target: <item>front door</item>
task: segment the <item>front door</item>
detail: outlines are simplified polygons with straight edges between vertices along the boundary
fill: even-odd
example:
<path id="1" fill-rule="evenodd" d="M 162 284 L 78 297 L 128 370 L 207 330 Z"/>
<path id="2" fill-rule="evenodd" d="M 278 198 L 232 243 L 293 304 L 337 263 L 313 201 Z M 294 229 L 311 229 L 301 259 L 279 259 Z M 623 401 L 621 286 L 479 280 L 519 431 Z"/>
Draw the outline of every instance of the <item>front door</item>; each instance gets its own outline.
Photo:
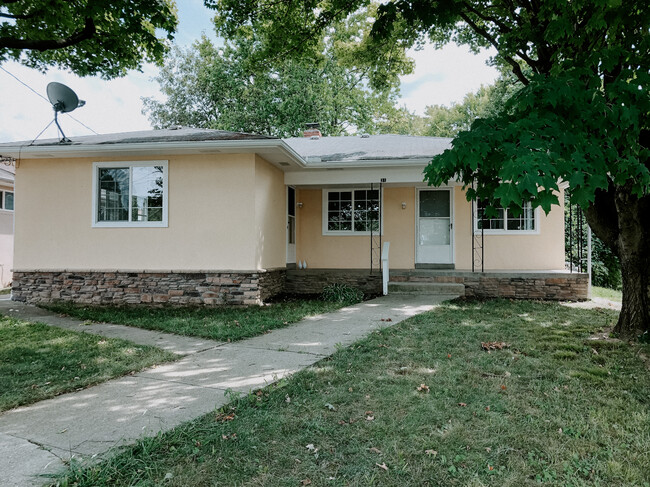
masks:
<path id="1" fill-rule="evenodd" d="M 288 187 L 287 190 L 287 260 L 287 264 L 296 264 L 296 192 L 294 187 Z"/>
<path id="2" fill-rule="evenodd" d="M 452 199 L 452 193 L 450 189 L 423 189 L 418 192 L 417 238 L 416 253 L 416 263 L 423 264 L 453 264 Z"/>

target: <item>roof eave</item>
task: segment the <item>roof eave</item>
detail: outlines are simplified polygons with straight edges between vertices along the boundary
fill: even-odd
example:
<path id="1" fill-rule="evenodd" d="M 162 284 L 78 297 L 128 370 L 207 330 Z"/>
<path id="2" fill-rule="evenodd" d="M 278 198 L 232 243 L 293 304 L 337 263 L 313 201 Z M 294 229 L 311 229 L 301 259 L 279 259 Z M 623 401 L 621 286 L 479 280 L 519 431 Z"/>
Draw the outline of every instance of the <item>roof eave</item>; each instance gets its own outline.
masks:
<path id="1" fill-rule="evenodd" d="M 242 153 L 255 153 L 265 150 L 278 150 L 292 162 L 301 167 L 305 167 L 306 163 L 302 157 L 280 139 L 262 139 L 260 140 L 225 140 L 191 141 L 129 143 L 117 143 L 95 144 L 31 146 L 6 146 L 0 148 L 0 155 L 24 159 L 31 158 L 48 159 L 86 157 L 97 157 L 133 155 L 159 154 L 202 154 L 235 152 Z"/>
<path id="2" fill-rule="evenodd" d="M 427 157 L 411 159 L 389 159 L 367 160 L 359 160 L 320 162 L 307 162 L 306 167 L 309 169 L 356 168 L 385 167 L 389 167 L 420 166 L 424 167 L 430 163 L 433 157 L 432 155 L 431 157 Z"/>

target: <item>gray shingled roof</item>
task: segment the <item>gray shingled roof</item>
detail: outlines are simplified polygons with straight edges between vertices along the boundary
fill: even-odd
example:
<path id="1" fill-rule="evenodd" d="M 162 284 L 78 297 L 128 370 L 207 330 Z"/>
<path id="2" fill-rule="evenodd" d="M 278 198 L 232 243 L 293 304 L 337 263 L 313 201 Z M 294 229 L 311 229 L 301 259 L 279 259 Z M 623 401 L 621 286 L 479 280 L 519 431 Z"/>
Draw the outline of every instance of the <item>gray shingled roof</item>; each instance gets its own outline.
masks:
<path id="1" fill-rule="evenodd" d="M 304 137 L 283 139 L 291 148 L 309 162 L 345 162 L 391 160 L 406 160 L 429 159 L 451 147 L 451 138 L 394 135 L 372 135 L 368 137 L 353 136 L 323 137 L 316 139 Z"/>
<path id="2" fill-rule="evenodd" d="M 278 139 L 274 137 L 218 130 L 187 128 L 152 130 L 98 135 L 69 137 L 73 142 L 69 144 L 60 144 L 58 139 L 50 139 L 38 140 L 31 144 L 27 141 L 19 142 L 1 143 L 0 148 L 7 146 L 13 147 L 25 144 L 36 146 L 86 145 L 131 144 L 159 142 L 181 142 L 202 141 L 251 140 Z"/>

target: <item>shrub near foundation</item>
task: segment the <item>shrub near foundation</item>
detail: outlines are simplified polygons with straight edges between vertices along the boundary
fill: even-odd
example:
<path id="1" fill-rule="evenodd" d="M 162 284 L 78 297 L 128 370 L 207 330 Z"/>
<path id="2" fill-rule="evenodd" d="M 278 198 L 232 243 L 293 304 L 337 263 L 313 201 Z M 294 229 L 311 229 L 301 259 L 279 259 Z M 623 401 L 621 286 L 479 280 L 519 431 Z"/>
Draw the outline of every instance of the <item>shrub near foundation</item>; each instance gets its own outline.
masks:
<path id="1" fill-rule="evenodd" d="M 323 301 L 342 303 L 346 305 L 355 304 L 361 302 L 364 297 L 364 293 L 357 288 L 348 285 L 344 283 L 340 284 L 336 283 L 325 287 L 322 293 L 322 297 Z"/>

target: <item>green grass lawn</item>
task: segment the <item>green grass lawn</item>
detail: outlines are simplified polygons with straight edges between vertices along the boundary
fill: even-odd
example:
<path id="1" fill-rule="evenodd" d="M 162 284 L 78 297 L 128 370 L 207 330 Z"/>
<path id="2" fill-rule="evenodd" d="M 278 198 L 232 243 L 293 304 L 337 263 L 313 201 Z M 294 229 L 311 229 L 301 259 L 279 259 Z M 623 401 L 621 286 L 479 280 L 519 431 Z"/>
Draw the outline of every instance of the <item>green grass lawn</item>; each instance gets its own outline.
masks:
<path id="1" fill-rule="evenodd" d="M 650 347 L 607 339 L 590 340 L 591 334 L 604 334 L 616 322 L 616 314 L 609 310 L 581 310 L 550 303 L 491 301 L 450 303 L 379 332 L 276 385 L 239 398 L 228 407 L 155 438 L 144 440 L 102 464 L 71 472 L 61 485 L 216 486 L 519 486 L 543 484 L 569 486 L 650 486 Z M 502 349 L 483 351 L 482 342 L 505 342 Z"/>
<path id="2" fill-rule="evenodd" d="M 622 302 L 622 293 L 620 290 L 616 290 L 612 289 L 599 287 L 595 286 L 592 286 L 592 297 L 597 297 L 612 300 L 610 301 Z"/>
<path id="3" fill-rule="evenodd" d="M 73 391 L 156 364 L 177 359 L 175 355 L 153 347 L 135 345 L 123 340 L 105 338 L 83 333 L 64 330 L 39 323 L 26 322 L 7 317 L 0 317 L 0 411 L 28 404 L 64 393 Z"/>
<path id="4" fill-rule="evenodd" d="M 308 316 L 333 311 L 343 306 L 339 303 L 329 302 L 316 299 L 289 299 L 264 306 L 254 306 L 243 308 L 230 307 L 208 308 L 202 307 L 180 308 L 108 307 L 80 307 L 65 303 L 52 304 L 44 307 L 53 311 L 70 315 L 85 320 L 115 323 L 178 334 L 206 338 L 221 341 L 235 341 L 263 334 L 271 330 L 284 327 Z"/>

